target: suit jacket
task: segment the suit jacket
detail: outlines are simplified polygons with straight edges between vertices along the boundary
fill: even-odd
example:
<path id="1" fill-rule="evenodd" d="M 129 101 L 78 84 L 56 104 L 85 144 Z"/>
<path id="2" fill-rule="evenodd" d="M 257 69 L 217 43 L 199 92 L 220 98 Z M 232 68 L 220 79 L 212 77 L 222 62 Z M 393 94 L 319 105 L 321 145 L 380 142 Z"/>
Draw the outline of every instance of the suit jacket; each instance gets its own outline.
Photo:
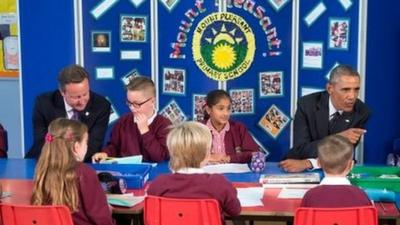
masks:
<path id="1" fill-rule="evenodd" d="M 44 137 L 47 132 L 49 124 L 55 119 L 61 117 L 66 118 L 67 114 L 65 107 L 64 100 L 58 89 L 56 91 L 44 93 L 36 98 L 32 120 L 33 124 L 34 141 L 33 145 L 25 157 L 28 158 L 38 158 L 40 155 L 42 147 L 44 143 Z M 107 130 L 111 108 L 110 103 L 103 97 L 93 92 L 90 92 L 90 99 L 85 109 L 80 114 L 80 121 L 87 125 L 89 137 L 88 150 L 84 160 L 87 162 L 91 161 L 91 156 L 95 153 L 100 151 L 102 147 L 106 130 Z"/>
<path id="2" fill-rule="evenodd" d="M 317 146 L 320 140 L 329 135 L 343 131 L 350 128 L 364 128 L 365 124 L 370 116 L 370 112 L 366 105 L 361 100 L 357 99 L 352 113 L 344 112 L 336 124 L 334 132 L 329 133 L 328 125 L 329 123 L 329 95 L 326 91 L 310 94 L 299 99 L 294 120 L 294 139 L 293 148 L 287 153 L 286 158 L 297 159 L 317 158 Z"/>

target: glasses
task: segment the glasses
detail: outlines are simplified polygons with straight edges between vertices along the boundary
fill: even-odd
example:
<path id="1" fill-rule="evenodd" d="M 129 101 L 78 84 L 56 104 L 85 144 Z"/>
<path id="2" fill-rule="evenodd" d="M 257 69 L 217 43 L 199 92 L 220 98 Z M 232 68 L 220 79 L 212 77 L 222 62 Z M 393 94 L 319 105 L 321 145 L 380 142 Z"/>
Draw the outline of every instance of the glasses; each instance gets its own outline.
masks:
<path id="1" fill-rule="evenodd" d="M 144 104 L 151 100 L 153 97 L 151 97 L 146 100 L 140 103 L 135 103 L 131 102 L 128 100 L 126 100 L 126 103 L 129 108 L 134 108 L 138 109 L 139 108 Z"/>

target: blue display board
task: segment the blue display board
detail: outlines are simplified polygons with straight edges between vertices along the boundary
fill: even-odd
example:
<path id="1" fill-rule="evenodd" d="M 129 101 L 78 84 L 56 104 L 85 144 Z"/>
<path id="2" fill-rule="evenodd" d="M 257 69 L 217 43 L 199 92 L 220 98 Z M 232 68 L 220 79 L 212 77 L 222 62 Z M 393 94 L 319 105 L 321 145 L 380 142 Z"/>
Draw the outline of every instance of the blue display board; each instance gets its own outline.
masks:
<path id="1" fill-rule="evenodd" d="M 310 0 L 310 1 L 300 1 L 299 24 L 299 64 L 298 71 L 299 75 L 298 80 L 298 95 L 324 89 L 327 82 L 330 71 L 338 64 L 347 64 L 352 65 L 355 69 L 358 66 L 357 55 L 359 44 L 358 38 L 359 18 L 359 5 L 358 1 L 330 1 Z"/>
<path id="2" fill-rule="evenodd" d="M 84 66 L 93 77 L 91 84 L 92 88 L 99 91 L 108 98 L 111 103 L 116 114 L 121 115 L 129 111 L 128 107 L 125 104 L 126 95 L 124 87 L 130 75 L 140 74 L 150 77 L 152 73 L 151 68 L 151 41 L 153 37 L 151 26 L 150 1 L 107 1 L 82 1 L 83 54 L 83 58 Z"/>
<path id="3" fill-rule="evenodd" d="M 129 111 L 124 103 L 125 97 L 124 83 L 130 75 L 140 74 L 152 77 L 158 86 L 159 112 L 175 122 L 202 119 L 201 109 L 206 93 L 221 86 L 230 93 L 233 100 L 232 109 L 232 118 L 244 123 L 261 146 L 269 152 L 269 160 L 279 161 L 290 147 L 290 124 L 292 120 L 291 108 L 294 101 L 292 92 L 298 90 L 298 95 L 324 89 L 327 80 L 326 76 L 335 63 L 346 63 L 357 67 L 358 1 L 302 1 L 297 4 L 290 0 L 274 1 L 249 0 L 245 1 L 227 0 L 220 6 L 218 1 L 161 0 L 152 2 L 148 0 L 134 1 L 102 0 L 101 1 L 82 1 L 83 35 L 83 57 L 84 65 L 95 78 L 92 86 L 108 97 L 112 103 L 117 116 Z M 298 42 L 294 47 L 292 39 L 296 36 L 294 27 L 298 27 Z M 292 63 L 295 47 L 298 51 L 298 62 Z M 293 15 L 298 16 L 298 20 L 293 19 Z M 299 24 L 291 24 L 296 20 Z M 293 86 L 293 80 L 298 81 Z M 297 64 L 298 68 L 291 67 Z M 297 70 L 297 74 L 291 73 Z"/>

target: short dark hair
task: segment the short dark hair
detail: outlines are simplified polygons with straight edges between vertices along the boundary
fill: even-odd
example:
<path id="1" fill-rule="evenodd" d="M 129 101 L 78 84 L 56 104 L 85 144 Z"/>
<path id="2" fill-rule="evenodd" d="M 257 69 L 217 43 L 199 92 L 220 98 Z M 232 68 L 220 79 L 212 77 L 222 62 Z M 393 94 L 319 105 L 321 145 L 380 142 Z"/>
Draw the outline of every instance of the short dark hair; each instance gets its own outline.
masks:
<path id="1" fill-rule="evenodd" d="M 324 138 L 318 145 L 318 158 L 320 162 L 322 169 L 326 172 L 332 174 L 340 174 L 344 172 L 346 168 L 349 161 L 353 159 L 354 146 L 350 143 L 348 139 L 342 136 L 338 135 L 331 135 Z"/>
<path id="2" fill-rule="evenodd" d="M 58 77 L 58 81 L 59 87 L 61 91 L 65 91 L 65 87 L 67 84 L 74 83 L 80 83 L 86 79 L 90 80 L 89 79 L 89 75 L 87 71 L 82 67 L 78 65 L 71 65 L 66 67 L 61 70 Z"/>
<path id="3" fill-rule="evenodd" d="M 329 83 L 334 84 L 332 83 L 336 83 L 341 76 L 354 76 L 360 78 L 360 74 L 349 65 L 342 64 L 344 65 L 339 65 L 334 68 L 330 73 L 329 78 Z"/>

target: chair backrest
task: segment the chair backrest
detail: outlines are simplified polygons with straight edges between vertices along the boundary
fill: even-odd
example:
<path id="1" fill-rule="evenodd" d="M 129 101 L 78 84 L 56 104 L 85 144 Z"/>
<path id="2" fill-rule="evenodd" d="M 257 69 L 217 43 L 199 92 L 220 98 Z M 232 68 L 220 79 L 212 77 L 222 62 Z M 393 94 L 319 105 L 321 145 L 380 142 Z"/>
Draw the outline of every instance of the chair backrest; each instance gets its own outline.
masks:
<path id="1" fill-rule="evenodd" d="M 8 141 L 7 132 L 1 124 L 0 125 L 0 158 L 6 158 L 7 156 L 8 145 Z"/>
<path id="2" fill-rule="evenodd" d="M 185 199 L 167 198 L 155 196 L 148 196 L 145 198 L 144 209 L 144 221 L 145 225 L 185 225 L 189 224 L 194 225 L 222 225 L 221 216 L 218 202 L 214 199 Z"/>
<path id="3" fill-rule="evenodd" d="M 1 215 L 0 220 L 0 224 L 5 225 L 73 225 L 71 213 L 69 209 L 65 206 L 42 206 L 22 205 L 0 204 L 0 209 Z"/>
<path id="4" fill-rule="evenodd" d="M 377 209 L 373 206 L 365 206 L 363 207 L 357 207 L 335 208 L 306 208 L 302 207 L 297 209 L 295 214 L 294 221 L 294 225 L 378 225 Z"/>

